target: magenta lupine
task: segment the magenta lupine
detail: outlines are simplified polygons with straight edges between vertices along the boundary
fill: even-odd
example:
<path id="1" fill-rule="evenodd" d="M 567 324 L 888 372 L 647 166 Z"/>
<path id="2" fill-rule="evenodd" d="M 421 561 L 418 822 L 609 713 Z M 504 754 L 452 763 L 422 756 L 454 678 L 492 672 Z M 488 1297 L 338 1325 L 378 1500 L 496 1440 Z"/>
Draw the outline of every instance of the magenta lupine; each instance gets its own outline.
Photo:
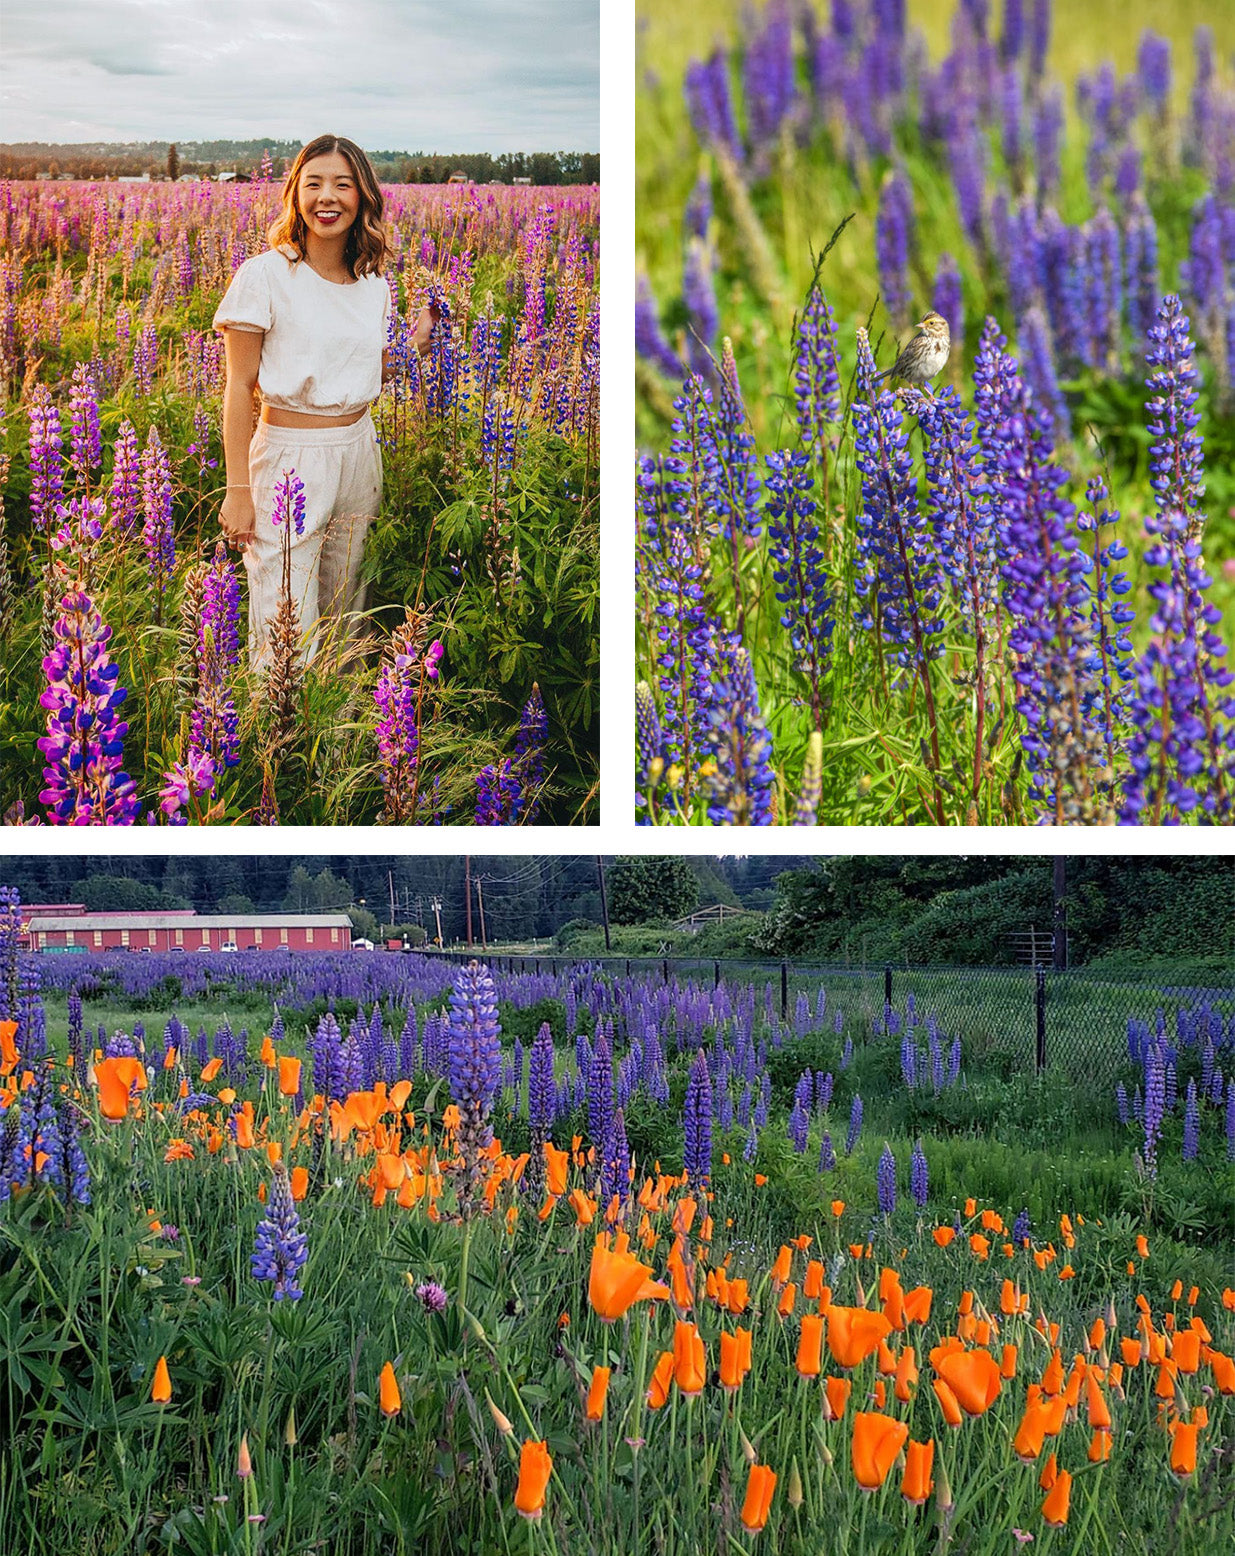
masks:
<path id="1" fill-rule="evenodd" d="M 218 542 L 210 568 L 203 582 L 202 608 L 197 647 L 197 688 L 192 713 L 192 744 L 196 751 L 211 756 L 215 767 L 234 767 L 239 761 L 238 717 L 228 680 L 239 662 L 238 618 L 240 598 L 237 574 L 222 540 Z"/>
<path id="2" fill-rule="evenodd" d="M 123 536 L 129 534 L 137 524 L 142 504 L 141 458 L 136 432 L 127 418 L 121 422 L 113 448 L 113 469 L 110 493 L 110 514 L 112 527 Z"/>
<path id="3" fill-rule="evenodd" d="M 80 362 L 73 368 L 70 401 L 70 440 L 72 465 L 81 478 L 88 478 L 90 472 L 102 468 L 102 449 L 97 391 L 89 363 Z"/>
<path id="4" fill-rule="evenodd" d="M 29 450 L 31 481 L 29 502 L 32 522 L 37 530 L 43 530 L 53 521 L 63 492 L 63 460 L 60 416 L 45 385 L 36 384 L 28 400 L 27 409 L 30 428 Z"/>
<path id="5" fill-rule="evenodd" d="M 42 663 L 48 685 L 38 700 L 47 711 L 47 734 L 36 742 L 46 759 L 40 801 L 46 808 L 50 825 L 131 825 L 139 814 L 134 783 L 122 769 L 122 742 L 128 726 L 117 714 L 128 692 L 118 685 L 119 666 L 111 660 L 107 647 L 111 634 L 86 594 L 77 591 L 66 595 L 54 627 L 55 647 Z"/>
<path id="6" fill-rule="evenodd" d="M 416 776 L 419 758 L 421 708 L 427 680 L 437 679 L 443 648 L 436 639 L 421 656 L 409 645 L 381 667 L 374 696 L 380 716 L 375 731 L 385 799 L 385 818 L 387 822 L 411 823 L 415 818 Z"/>
<path id="7" fill-rule="evenodd" d="M 143 543 L 152 580 L 160 598 L 166 591 L 175 568 L 175 546 L 172 522 L 173 504 L 170 462 L 156 428 L 152 425 L 148 432 L 145 448 L 141 456 Z"/>
<path id="8" fill-rule="evenodd" d="M 216 775 L 215 763 L 211 756 L 195 747 L 191 747 L 184 763 L 175 763 L 164 773 L 164 785 L 159 789 L 160 809 L 170 825 L 185 825 L 188 819 L 180 815 L 182 809 L 214 792 Z"/>
<path id="9" fill-rule="evenodd" d="M 304 530 L 306 502 L 303 483 L 293 467 L 282 471 L 279 479 L 274 485 L 274 501 L 271 517 L 272 523 L 276 526 L 289 522 L 297 537 L 302 536 Z"/>

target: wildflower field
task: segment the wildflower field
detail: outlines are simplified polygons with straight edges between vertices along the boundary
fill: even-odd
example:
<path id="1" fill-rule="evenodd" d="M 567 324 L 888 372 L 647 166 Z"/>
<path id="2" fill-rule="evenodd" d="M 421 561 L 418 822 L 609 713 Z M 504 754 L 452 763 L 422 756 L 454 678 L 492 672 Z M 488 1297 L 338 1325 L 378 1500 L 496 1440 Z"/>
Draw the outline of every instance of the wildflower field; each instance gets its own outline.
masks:
<path id="1" fill-rule="evenodd" d="M 384 191 L 396 249 L 386 271 L 395 306 L 390 344 L 399 371 L 374 408 L 384 463 L 384 503 L 368 542 L 369 614 L 359 641 L 328 644 L 307 669 L 299 663 L 300 622 L 285 596 L 270 675 L 248 669 L 238 560 L 222 545 L 216 515 L 224 489 L 220 427 L 224 346 L 210 319 L 236 267 L 266 247 L 265 230 L 278 212 L 279 186 L 266 178 L 248 185 L 9 183 L 0 185 L 0 499 L 0 805 L 10 821 L 84 825 L 143 821 L 421 824 L 583 822 L 595 818 L 598 726 L 598 189 L 391 186 Z M 417 359 L 409 323 L 429 299 L 443 309 L 428 356 Z M 294 476 L 285 495 L 285 522 L 295 522 Z"/>
<path id="2" fill-rule="evenodd" d="M 579 962 L 556 973 L 509 974 L 426 955 L 307 954 L 18 956 L 10 892 L 0 942 L 0 1420 L 0 1546 L 30 1552 L 524 1553 L 969 1551 L 1213 1552 L 1235 1536 L 1234 1003 L 1230 989 L 1182 993 L 1151 1023 L 1129 1022 L 1118 1082 L 1086 1090 L 1066 1074 L 994 1076 L 980 1034 L 961 1042 L 912 1002 L 865 1017 L 817 985 L 782 1014 L 773 985 L 625 979 Z"/>
<path id="3" fill-rule="evenodd" d="M 1235 92 L 1226 7 L 1193 5 L 1194 35 L 1171 9 L 1132 3 L 1117 12 L 1126 71 L 1103 61 L 1112 41 L 1094 9 L 1023 0 L 909 6 L 930 25 L 930 50 L 900 0 L 719 5 L 706 27 L 650 0 L 641 7 L 637 124 L 637 818 L 641 824 L 1230 824 L 1235 804 L 1235 704 L 1229 653 L 1235 630 Z M 929 309 L 950 326 L 951 360 L 926 391 L 884 377 Z M 1047 66 L 1056 53 L 1075 75 L 1064 85 Z"/>

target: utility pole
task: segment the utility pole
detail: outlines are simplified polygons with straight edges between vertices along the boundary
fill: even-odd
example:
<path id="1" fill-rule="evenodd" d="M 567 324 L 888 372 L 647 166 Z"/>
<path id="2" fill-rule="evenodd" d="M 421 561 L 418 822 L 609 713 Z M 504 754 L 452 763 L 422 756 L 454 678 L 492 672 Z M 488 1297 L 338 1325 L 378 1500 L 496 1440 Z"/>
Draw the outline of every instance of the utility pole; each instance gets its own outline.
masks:
<path id="1" fill-rule="evenodd" d="M 597 868 L 605 946 L 607 952 L 611 950 L 611 944 L 603 856 L 597 856 Z"/>
<path id="2" fill-rule="evenodd" d="M 465 880 L 466 928 L 465 933 L 466 943 L 469 949 L 473 946 L 472 914 L 471 897 L 471 878 L 470 855 L 465 857 Z"/>
<path id="3" fill-rule="evenodd" d="M 487 946 L 482 889 L 483 879 L 479 874 L 476 878 L 477 895 L 479 911 L 480 929 L 482 949 L 487 951 Z"/>
<path id="4" fill-rule="evenodd" d="M 436 942 L 441 949 L 443 945 L 442 932 L 440 916 L 441 906 L 441 899 L 435 896 L 432 900 L 432 907 L 436 921 L 437 937 Z"/>
<path id="5" fill-rule="evenodd" d="M 1067 951 L 1066 856 L 1056 855 L 1053 862 L 1053 946 L 1052 965 L 1055 970 L 1066 970 L 1068 965 Z"/>
<path id="6" fill-rule="evenodd" d="M 396 911 L 395 894 L 393 884 L 393 876 L 392 871 L 388 869 L 388 885 L 390 908 L 390 922 L 392 930 L 396 922 Z"/>

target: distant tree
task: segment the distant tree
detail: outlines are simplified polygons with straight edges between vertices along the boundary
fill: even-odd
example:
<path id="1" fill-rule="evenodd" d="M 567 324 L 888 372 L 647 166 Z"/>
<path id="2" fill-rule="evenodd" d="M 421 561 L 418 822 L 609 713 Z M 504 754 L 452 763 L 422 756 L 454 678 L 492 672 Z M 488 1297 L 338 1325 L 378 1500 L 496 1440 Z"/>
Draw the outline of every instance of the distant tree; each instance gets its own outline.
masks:
<path id="1" fill-rule="evenodd" d="M 351 922 L 353 935 L 377 941 L 380 928 L 378 920 L 374 914 L 366 908 L 352 906 L 346 909 Z"/>
<path id="2" fill-rule="evenodd" d="M 237 892 L 228 892 L 217 901 L 216 911 L 221 914 L 249 915 L 256 911 L 254 903 L 247 895 Z"/>
<path id="3" fill-rule="evenodd" d="M 178 179 L 181 169 L 180 158 L 175 143 L 168 146 L 166 169 L 169 179 L 174 182 Z"/>
<path id="4" fill-rule="evenodd" d="M 421 165 L 419 182 L 423 184 L 428 184 L 435 181 L 432 168 L 427 163 Z"/>
<path id="5" fill-rule="evenodd" d="M 303 865 L 297 865 L 292 872 L 282 904 L 284 910 L 306 912 L 314 906 L 314 885 L 312 877 Z"/>
<path id="6" fill-rule="evenodd" d="M 699 883 L 689 861 L 679 856 L 620 857 L 608 870 L 608 883 L 611 921 L 621 924 L 634 924 L 663 919 L 674 919 L 689 913 L 699 901 Z"/>
<path id="7" fill-rule="evenodd" d="M 110 874 L 98 873 L 86 877 L 79 886 L 80 899 L 90 912 L 150 911 L 173 905 L 162 890 L 144 882 Z"/>

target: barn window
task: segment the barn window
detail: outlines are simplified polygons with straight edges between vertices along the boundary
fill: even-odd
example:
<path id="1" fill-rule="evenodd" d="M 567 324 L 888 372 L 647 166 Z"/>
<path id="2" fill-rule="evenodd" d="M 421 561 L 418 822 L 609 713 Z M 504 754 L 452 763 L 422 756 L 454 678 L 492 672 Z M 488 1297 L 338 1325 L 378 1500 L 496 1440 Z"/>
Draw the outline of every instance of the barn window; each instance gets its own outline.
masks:
<path id="1" fill-rule="evenodd" d="M 121 942 L 122 946 L 127 947 L 130 945 L 130 931 L 127 929 L 122 929 L 121 934 Z"/>
<path id="2" fill-rule="evenodd" d="M 70 946 L 74 944 L 74 931 L 68 929 L 65 934 L 65 944 Z"/>
<path id="3" fill-rule="evenodd" d="M 157 933 L 154 929 L 150 929 L 147 933 L 149 946 L 153 948 L 157 945 Z"/>
<path id="4" fill-rule="evenodd" d="M 284 945 L 288 945 L 289 935 L 288 927 L 281 927 L 280 932 L 280 943 Z"/>
<path id="5" fill-rule="evenodd" d="M 175 942 L 177 946 L 183 946 L 184 942 L 184 932 L 183 928 L 177 928 L 175 931 Z"/>
<path id="6" fill-rule="evenodd" d="M 96 948 L 101 947 L 103 943 L 103 936 L 101 930 L 95 930 L 93 933 L 93 943 Z"/>
<path id="7" fill-rule="evenodd" d="M 314 931 L 313 927 L 306 927 L 305 934 L 306 944 L 312 945 L 314 941 Z"/>
<path id="8" fill-rule="evenodd" d="M 260 947 L 263 942 L 263 930 L 259 927 L 254 930 L 255 940 L 255 945 Z"/>

